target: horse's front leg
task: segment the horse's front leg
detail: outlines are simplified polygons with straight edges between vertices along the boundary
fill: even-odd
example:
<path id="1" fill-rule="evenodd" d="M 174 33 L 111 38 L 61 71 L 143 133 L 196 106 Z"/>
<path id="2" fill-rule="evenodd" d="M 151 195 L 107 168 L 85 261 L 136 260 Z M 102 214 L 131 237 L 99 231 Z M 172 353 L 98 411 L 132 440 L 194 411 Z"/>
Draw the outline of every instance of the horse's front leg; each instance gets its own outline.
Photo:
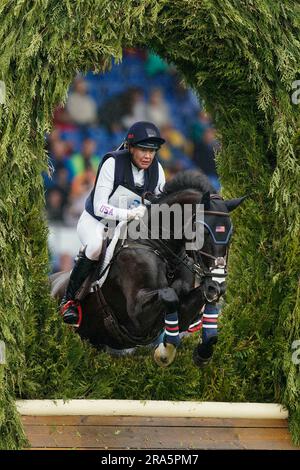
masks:
<path id="1" fill-rule="evenodd" d="M 216 302 L 211 303 L 207 303 L 204 308 L 202 324 L 202 340 L 195 348 L 193 354 L 193 359 L 195 364 L 199 367 L 203 367 L 207 365 L 211 360 L 213 355 L 214 349 L 218 339 L 218 329 L 217 327 L 218 317 L 220 313 L 221 306 Z"/>
<path id="2" fill-rule="evenodd" d="M 135 327 L 140 333 L 145 332 L 150 329 L 154 321 L 159 327 L 159 331 L 165 326 L 165 332 L 160 343 L 155 349 L 154 358 L 158 365 L 165 367 L 172 363 L 176 354 L 176 349 L 180 341 L 179 334 L 178 313 L 179 303 L 179 299 L 174 289 L 167 287 L 155 290 L 145 289 L 140 289 L 134 297 L 134 301 L 131 300 L 128 310 L 128 313 L 135 325 Z M 153 318 L 153 312 L 157 313 Z"/>
<path id="3" fill-rule="evenodd" d="M 166 276 L 166 267 L 164 262 L 158 258 L 156 254 L 141 251 L 137 257 L 135 251 L 130 249 L 120 255 L 119 261 L 120 265 L 120 272 L 126 272 L 127 275 L 119 278 L 120 287 L 126 298 L 127 306 L 127 313 L 135 331 L 138 331 L 139 336 L 147 337 L 151 331 L 156 331 L 158 335 L 165 327 L 165 333 L 159 345 L 155 354 L 155 359 L 158 364 L 162 366 L 167 366 L 174 360 L 179 339 L 178 311 L 179 305 L 179 297 L 174 288 L 168 286 L 168 282 Z"/>
<path id="4" fill-rule="evenodd" d="M 179 331 L 178 308 L 179 310 L 179 299 L 174 289 L 169 287 L 159 290 L 159 296 L 164 306 L 165 318 L 165 331 L 154 353 L 154 358 L 157 364 L 163 367 L 170 365 L 174 361 L 176 354 L 176 349 L 180 342 Z"/>
<path id="5" fill-rule="evenodd" d="M 192 289 L 186 294 L 180 296 L 179 312 L 180 320 L 180 331 L 186 331 L 193 322 L 200 318 L 202 308 L 205 303 L 205 299 L 203 295 L 203 291 L 201 286 Z"/>
<path id="6" fill-rule="evenodd" d="M 204 305 L 204 309 L 202 319 L 202 341 L 194 348 L 193 359 L 195 364 L 199 367 L 204 367 L 211 361 L 213 354 L 215 344 L 216 346 L 218 332 L 217 325 L 218 317 L 220 313 L 220 305 L 216 302 L 206 303 L 202 293 L 201 287 L 197 287 L 184 297 L 180 304 L 179 310 L 180 314 L 180 324 L 181 330 L 187 330 L 191 323 L 196 321 L 196 319 L 200 320 L 200 311 Z"/>
<path id="7" fill-rule="evenodd" d="M 165 332 L 160 343 L 156 349 L 154 357 L 156 362 L 161 366 L 167 366 L 174 360 L 176 353 L 176 349 L 180 342 L 179 331 L 179 323 L 178 318 L 180 318 L 180 330 L 185 332 L 196 319 L 200 320 L 201 310 L 204 305 L 202 333 L 202 342 L 197 345 L 192 356 L 197 367 L 202 367 L 208 364 L 212 358 L 214 347 L 217 341 L 217 323 L 220 307 L 217 303 L 206 303 L 200 286 L 193 289 L 187 294 L 179 300 L 175 290 L 171 288 L 161 289 L 158 294 L 163 302 L 165 313 Z"/>

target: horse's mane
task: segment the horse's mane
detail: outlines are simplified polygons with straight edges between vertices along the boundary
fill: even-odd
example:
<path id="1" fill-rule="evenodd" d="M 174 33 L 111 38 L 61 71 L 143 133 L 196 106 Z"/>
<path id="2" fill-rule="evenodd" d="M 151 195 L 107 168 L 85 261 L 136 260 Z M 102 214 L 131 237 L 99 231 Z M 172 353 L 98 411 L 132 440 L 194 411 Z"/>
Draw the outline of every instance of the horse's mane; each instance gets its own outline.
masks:
<path id="1" fill-rule="evenodd" d="M 187 170 L 174 175 L 176 176 L 166 183 L 161 193 L 154 197 L 151 202 L 158 203 L 165 197 L 174 193 L 177 193 L 181 191 L 191 189 L 204 193 L 208 191 L 212 194 L 216 194 L 216 191 L 205 174 L 201 171 L 197 170 Z"/>

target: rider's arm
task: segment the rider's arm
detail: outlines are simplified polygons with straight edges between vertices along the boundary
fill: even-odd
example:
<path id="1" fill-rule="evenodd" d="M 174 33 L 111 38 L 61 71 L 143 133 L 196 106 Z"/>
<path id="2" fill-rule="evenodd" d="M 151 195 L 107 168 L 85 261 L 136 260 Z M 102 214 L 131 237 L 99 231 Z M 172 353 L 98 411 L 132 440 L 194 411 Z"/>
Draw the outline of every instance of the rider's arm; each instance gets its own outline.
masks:
<path id="1" fill-rule="evenodd" d="M 164 171 L 161 164 L 159 162 L 158 164 L 159 170 L 159 174 L 158 181 L 157 185 L 154 191 L 154 194 L 160 194 L 161 190 L 163 190 L 163 189 L 165 182 L 165 176 Z"/>
<path id="2" fill-rule="evenodd" d="M 122 209 L 108 204 L 109 197 L 113 190 L 114 182 L 115 165 L 115 161 L 113 157 L 106 160 L 102 167 L 100 171 L 95 189 L 94 198 L 94 212 L 96 216 L 102 217 L 106 219 L 115 220 L 127 220 L 129 213 L 128 209 Z"/>

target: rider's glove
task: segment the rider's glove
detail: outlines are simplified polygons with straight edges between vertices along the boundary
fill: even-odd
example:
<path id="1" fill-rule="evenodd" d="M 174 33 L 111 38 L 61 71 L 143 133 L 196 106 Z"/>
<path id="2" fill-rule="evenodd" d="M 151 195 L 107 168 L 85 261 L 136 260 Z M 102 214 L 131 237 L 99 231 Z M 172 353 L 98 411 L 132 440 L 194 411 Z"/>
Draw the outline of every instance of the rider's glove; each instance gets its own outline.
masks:
<path id="1" fill-rule="evenodd" d="M 128 217 L 127 215 L 128 220 L 136 219 L 137 220 L 144 217 L 145 214 L 147 210 L 146 206 L 142 205 L 139 205 L 139 206 L 133 209 L 128 210 Z"/>

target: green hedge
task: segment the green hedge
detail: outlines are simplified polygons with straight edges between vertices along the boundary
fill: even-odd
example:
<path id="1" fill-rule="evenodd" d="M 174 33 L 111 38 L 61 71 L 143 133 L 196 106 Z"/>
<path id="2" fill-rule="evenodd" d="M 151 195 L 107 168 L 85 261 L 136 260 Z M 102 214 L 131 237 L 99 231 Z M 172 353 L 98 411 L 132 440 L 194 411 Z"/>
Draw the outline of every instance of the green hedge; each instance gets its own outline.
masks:
<path id="1" fill-rule="evenodd" d="M 7 363 L 0 371 L 0 448 L 20 448 L 26 443 L 13 404 L 14 397 L 35 398 L 64 397 L 182 399 L 283 402 L 290 412 L 290 426 L 294 442 L 300 443 L 300 404 L 299 367 L 292 363 L 292 342 L 300 338 L 299 277 L 299 142 L 296 137 L 300 106 L 291 102 L 292 82 L 300 77 L 300 25 L 298 1 L 248 0 L 93 0 L 48 0 L 32 1 L 2 0 L 0 7 L 0 80 L 5 82 L 7 95 L 5 105 L 0 105 L 0 166 L 1 182 L 0 219 L 0 271 L 1 275 L 0 338 L 6 342 Z M 144 349 L 137 357 L 117 360 L 96 352 L 83 343 L 62 324 L 49 297 L 47 278 L 48 267 L 47 228 L 44 216 L 44 196 L 41 171 L 47 168 L 47 157 L 44 147 L 44 134 L 51 129 L 51 114 L 55 105 L 65 100 L 68 87 L 77 71 L 106 71 L 113 57 L 121 61 L 123 47 L 146 46 L 177 67 L 187 81 L 203 98 L 216 123 L 222 142 L 222 150 L 218 157 L 218 165 L 225 197 L 252 194 L 251 198 L 234 214 L 235 234 L 230 260 L 230 280 L 220 339 L 212 365 L 206 371 L 199 371 L 192 365 L 191 356 L 194 339 L 187 339 L 174 365 L 168 370 L 158 370 Z"/>

